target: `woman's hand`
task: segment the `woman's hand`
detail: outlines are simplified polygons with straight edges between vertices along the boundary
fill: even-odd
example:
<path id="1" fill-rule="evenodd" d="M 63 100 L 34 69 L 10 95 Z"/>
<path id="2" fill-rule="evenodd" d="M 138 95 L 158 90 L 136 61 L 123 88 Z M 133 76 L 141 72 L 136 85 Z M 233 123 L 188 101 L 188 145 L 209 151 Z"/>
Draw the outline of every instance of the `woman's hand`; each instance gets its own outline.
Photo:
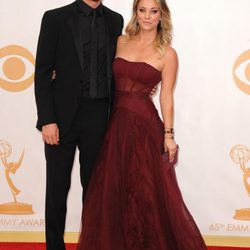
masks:
<path id="1" fill-rule="evenodd" d="M 164 147 L 165 151 L 168 151 L 169 155 L 169 160 L 171 163 L 174 159 L 174 157 L 176 153 L 178 147 L 174 139 L 170 138 L 167 138 L 165 135 L 164 142 Z"/>

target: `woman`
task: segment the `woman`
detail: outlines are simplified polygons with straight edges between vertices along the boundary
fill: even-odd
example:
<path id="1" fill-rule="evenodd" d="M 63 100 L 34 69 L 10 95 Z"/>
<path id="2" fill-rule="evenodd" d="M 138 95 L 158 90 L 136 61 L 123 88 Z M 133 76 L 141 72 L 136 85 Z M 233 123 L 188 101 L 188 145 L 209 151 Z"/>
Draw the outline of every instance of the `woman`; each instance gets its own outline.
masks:
<path id="1" fill-rule="evenodd" d="M 174 160 L 177 150 L 177 145 L 174 140 L 173 117 L 173 90 L 175 83 L 178 62 L 175 50 L 170 47 L 172 29 L 169 10 L 165 0 L 135 0 L 133 6 L 133 16 L 126 29 L 126 35 L 119 38 L 116 57 L 113 66 L 116 88 L 116 95 L 113 114 L 110 123 L 88 191 L 83 211 L 82 228 L 79 250 L 201 250 L 207 248 L 192 217 L 184 204 L 176 179 L 173 164 L 164 164 L 162 153 L 168 151 L 170 163 Z M 149 97 L 151 89 L 161 81 L 160 101 L 163 123 L 159 117 L 157 111 Z"/>

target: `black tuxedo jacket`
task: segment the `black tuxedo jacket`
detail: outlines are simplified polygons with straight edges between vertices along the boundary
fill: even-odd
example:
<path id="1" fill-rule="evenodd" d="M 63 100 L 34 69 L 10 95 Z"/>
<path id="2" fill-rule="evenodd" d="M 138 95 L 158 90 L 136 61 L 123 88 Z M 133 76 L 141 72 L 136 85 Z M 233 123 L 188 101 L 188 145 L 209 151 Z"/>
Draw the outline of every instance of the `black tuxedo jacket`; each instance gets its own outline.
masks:
<path id="1" fill-rule="evenodd" d="M 82 43 L 80 35 L 79 15 L 77 12 L 77 3 L 73 2 L 72 4 L 56 9 L 45 12 L 42 21 L 37 50 L 35 70 L 35 93 L 38 115 L 37 127 L 40 131 L 42 126 L 51 123 L 57 123 L 61 136 L 69 129 L 76 112 L 78 106 L 81 86 L 81 82 L 83 78 L 82 63 Z M 114 58 L 116 49 L 117 38 L 121 34 L 123 26 L 123 19 L 121 15 L 111 10 L 104 6 L 104 13 L 105 27 L 107 32 L 106 36 L 107 66 L 108 85 L 110 100 L 112 99 L 114 88 L 112 78 L 112 62 Z M 51 82 L 52 71 L 56 69 L 56 79 Z"/>

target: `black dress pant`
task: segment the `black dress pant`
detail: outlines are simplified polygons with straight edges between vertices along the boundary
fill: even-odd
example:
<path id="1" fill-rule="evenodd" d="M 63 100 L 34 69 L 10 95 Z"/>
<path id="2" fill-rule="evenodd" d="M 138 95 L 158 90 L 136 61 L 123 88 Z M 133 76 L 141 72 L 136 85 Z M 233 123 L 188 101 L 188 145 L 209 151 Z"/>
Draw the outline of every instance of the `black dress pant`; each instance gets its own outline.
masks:
<path id="1" fill-rule="evenodd" d="M 65 250 L 64 240 L 63 240 L 65 225 L 65 220 L 67 208 L 66 206 L 68 193 L 71 181 L 71 174 L 76 148 L 77 146 L 79 150 L 80 174 L 81 182 L 83 189 L 83 202 L 88 185 L 98 152 L 101 146 L 104 134 L 106 130 L 108 113 L 108 99 L 98 99 L 94 100 L 88 99 L 81 99 L 79 102 L 79 108 L 71 128 L 65 136 L 60 139 L 59 145 L 52 145 L 45 144 L 46 170 L 46 205 L 45 210 L 46 232 L 46 242 L 47 250 Z"/>

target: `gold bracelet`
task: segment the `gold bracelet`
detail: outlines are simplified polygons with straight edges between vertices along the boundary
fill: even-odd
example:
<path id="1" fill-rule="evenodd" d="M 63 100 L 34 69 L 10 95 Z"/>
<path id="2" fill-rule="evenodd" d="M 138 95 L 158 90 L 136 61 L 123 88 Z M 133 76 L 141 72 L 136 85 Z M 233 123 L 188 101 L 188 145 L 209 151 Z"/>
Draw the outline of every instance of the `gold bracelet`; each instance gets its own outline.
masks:
<path id="1" fill-rule="evenodd" d="M 174 128 L 166 128 L 164 131 L 164 133 L 173 134 L 174 134 Z"/>

